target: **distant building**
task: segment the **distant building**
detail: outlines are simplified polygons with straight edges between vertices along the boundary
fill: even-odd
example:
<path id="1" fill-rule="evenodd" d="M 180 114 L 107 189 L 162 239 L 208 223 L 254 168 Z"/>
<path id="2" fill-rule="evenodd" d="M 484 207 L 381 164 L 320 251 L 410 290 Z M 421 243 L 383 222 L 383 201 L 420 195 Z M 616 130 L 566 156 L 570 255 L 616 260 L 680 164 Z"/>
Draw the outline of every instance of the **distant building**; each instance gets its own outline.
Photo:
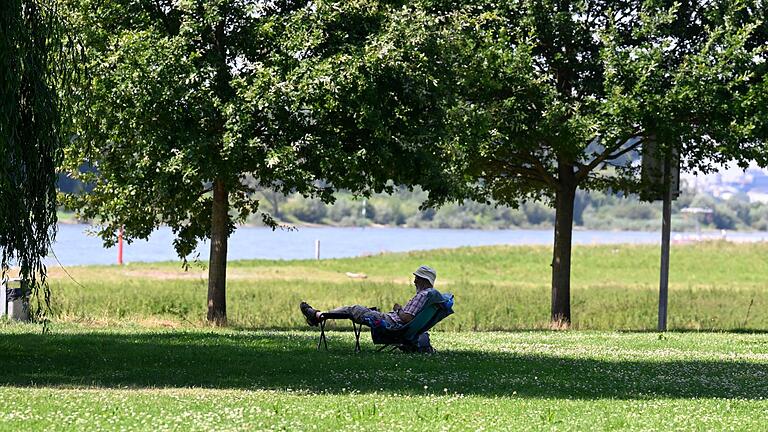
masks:
<path id="1" fill-rule="evenodd" d="M 747 196 L 748 196 L 751 203 L 757 202 L 764 203 L 768 203 L 768 188 L 754 188 L 747 192 Z"/>
<path id="2" fill-rule="evenodd" d="M 717 198 L 723 199 L 724 200 L 728 200 L 735 195 L 739 194 L 740 190 L 734 186 L 723 185 L 712 188 L 712 195 Z"/>
<path id="3" fill-rule="evenodd" d="M 702 192 L 723 200 L 727 200 L 736 195 L 743 194 L 749 197 L 750 202 L 755 202 L 768 203 L 768 172 L 763 169 L 753 167 L 744 171 L 737 169 L 726 169 L 721 172 L 704 175 L 695 176 L 688 174 L 685 179 L 687 184 L 692 187 L 696 192 Z"/>
<path id="4" fill-rule="evenodd" d="M 746 172 L 751 178 L 751 182 L 746 186 L 747 190 L 745 191 L 751 202 L 755 202 L 768 203 L 768 174 L 763 170 L 755 169 L 751 169 Z"/>

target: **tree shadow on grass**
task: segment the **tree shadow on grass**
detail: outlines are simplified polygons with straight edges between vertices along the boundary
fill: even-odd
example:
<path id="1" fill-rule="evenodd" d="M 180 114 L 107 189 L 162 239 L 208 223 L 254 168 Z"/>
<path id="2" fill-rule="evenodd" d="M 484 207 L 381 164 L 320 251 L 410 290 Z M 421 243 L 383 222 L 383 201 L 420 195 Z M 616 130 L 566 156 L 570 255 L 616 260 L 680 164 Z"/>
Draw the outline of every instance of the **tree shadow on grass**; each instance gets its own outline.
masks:
<path id="1" fill-rule="evenodd" d="M 744 334 L 759 335 L 768 334 L 768 329 L 748 328 L 705 328 L 699 329 L 677 328 L 670 328 L 664 333 L 671 334 L 679 333 L 684 334 Z M 317 329 L 308 327 L 306 324 L 302 324 L 291 326 L 258 326 L 233 324 L 230 322 L 227 327 L 232 330 L 251 331 L 283 331 L 296 332 L 317 333 Z M 574 328 L 573 331 L 582 332 L 605 332 L 607 331 L 626 334 L 636 334 L 640 333 L 649 334 L 656 334 L 663 333 L 654 328 L 601 329 L 599 328 Z M 475 330 L 479 333 L 510 332 L 519 333 L 536 333 L 549 334 L 556 330 L 548 328 L 500 328 L 494 329 Z M 336 331 L 346 331 L 351 329 L 351 325 L 349 321 L 343 321 L 340 323 L 331 323 L 327 324 L 326 329 Z M 441 330 L 441 331 L 447 334 L 454 333 L 461 333 L 471 330 Z M 368 332 L 367 328 L 364 333 Z"/>
<path id="2" fill-rule="evenodd" d="M 711 334 L 753 334 L 755 335 L 768 334 L 768 329 L 737 328 L 721 329 L 717 328 L 703 329 L 669 328 L 668 333 L 680 333 Z M 661 333 L 656 329 L 638 329 L 636 330 L 615 330 L 619 333 Z"/>
<path id="3" fill-rule="evenodd" d="M 363 353 L 353 354 L 349 339 L 341 341 L 334 338 L 331 352 L 315 351 L 316 334 L 269 332 L 236 334 L 232 333 L 169 332 L 155 333 L 7 334 L 0 336 L 0 363 L 5 371 L 0 377 L 0 386 L 89 386 L 103 388 L 132 387 L 191 387 L 237 389 L 290 389 L 334 394 L 355 391 L 366 393 L 377 391 L 403 394 L 458 393 L 467 395 L 532 397 L 586 399 L 617 398 L 621 399 L 674 398 L 768 398 L 768 364 L 762 362 L 685 360 L 647 361 L 610 360 L 482 351 L 443 351 L 436 355 L 373 352 L 367 344 Z"/>

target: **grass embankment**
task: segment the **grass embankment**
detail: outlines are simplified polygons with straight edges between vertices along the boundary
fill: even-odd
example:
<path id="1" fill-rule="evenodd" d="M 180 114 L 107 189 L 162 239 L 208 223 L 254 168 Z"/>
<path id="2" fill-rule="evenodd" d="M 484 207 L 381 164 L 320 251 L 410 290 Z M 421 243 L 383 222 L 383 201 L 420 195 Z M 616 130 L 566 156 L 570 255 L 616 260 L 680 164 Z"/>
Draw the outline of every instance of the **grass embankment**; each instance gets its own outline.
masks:
<path id="1" fill-rule="evenodd" d="M 546 328 L 549 313 L 551 252 L 549 247 L 482 247 L 380 255 L 356 258 L 313 261 L 234 261 L 228 267 L 228 313 L 231 324 L 244 328 L 305 328 L 297 307 L 302 299 L 320 308 L 356 303 L 388 309 L 395 302 L 404 303 L 412 294 L 411 273 L 418 265 L 426 263 L 438 269 L 438 289 L 456 294 L 456 314 L 440 325 L 440 330 L 504 330 Z M 198 266 L 185 273 L 177 262 L 115 266 L 72 267 L 68 271 L 83 287 L 77 285 L 59 269 L 51 268 L 54 311 L 57 320 L 109 322 L 122 320 L 160 322 L 176 325 L 201 324 L 205 314 L 206 272 Z M 721 242 L 674 246 L 672 250 L 669 305 L 669 324 L 671 329 L 768 329 L 768 244 L 734 244 Z M 655 330 L 657 317 L 659 252 L 657 246 L 578 246 L 574 248 L 572 275 L 572 309 L 575 329 L 630 330 Z M 366 280 L 349 279 L 344 272 L 366 273 Z"/>
<path id="2" fill-rule="evenodd" d="M 51 334 L 41 335 L 39 326 L 0 325 L 0 360 L 6 372 L 0 376 L 0 429 L 17 430 L 351 430 L 762 430 L 768 410 L 768 334 L 674 333 L 661 337 L 653 333 L 567 332 L 538 331 L 509 333 L 436 332 L 432 339 L 441 351 L 433 356 L 373 352 L 366 345 L 364 353 L 353 355 L 351 332 L 330 335 L 330 353 L 314 351 L 316 333 L 297 331 L 248 331 L 200 329 L 164 330 L 125 326 L 99 330 L 72 324 L 57 324 Z"/>

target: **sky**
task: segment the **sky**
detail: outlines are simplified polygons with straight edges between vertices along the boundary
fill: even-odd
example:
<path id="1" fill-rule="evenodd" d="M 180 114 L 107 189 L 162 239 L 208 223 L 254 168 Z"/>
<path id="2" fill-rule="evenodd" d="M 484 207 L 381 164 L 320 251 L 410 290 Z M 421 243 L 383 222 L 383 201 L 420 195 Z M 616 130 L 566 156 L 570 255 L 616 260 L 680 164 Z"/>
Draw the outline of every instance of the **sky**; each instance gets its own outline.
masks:
<path id="1" fill-rule="evenodd" d="M 680 176 L 685 180 L 704 179 L 708 177 L 717 175 L 718 173 L 723 176 L 721 177 L 725 180 L 729 178 L 739 177 L 744 174 L 744 170 L 739 167 L 734 163 L 727 165 L 722 165 L 717 173 L 707 174 L 708 175 L 701 174 L 695 175 L 691 173 L 684 173 Z M 754 163 L 751 163 L 749 169 L 760 169 L 758 165 Z M 764 172 L 768 173 L 768 169 L 762 169 Z"/>

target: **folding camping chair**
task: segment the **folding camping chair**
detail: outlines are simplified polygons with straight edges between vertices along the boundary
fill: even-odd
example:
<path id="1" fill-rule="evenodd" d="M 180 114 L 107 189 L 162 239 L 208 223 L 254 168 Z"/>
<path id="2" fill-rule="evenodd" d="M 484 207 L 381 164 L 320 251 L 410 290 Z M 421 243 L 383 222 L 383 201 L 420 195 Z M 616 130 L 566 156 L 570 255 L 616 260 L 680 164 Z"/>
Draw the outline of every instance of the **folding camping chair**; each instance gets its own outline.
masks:
<path id="1" fill-rule="evenodd" d="M 433 288 L 430 288 L 428 298 L 422 310 L 409 322 L 403 326 L 395 330 L 391 330 L 381 327 L 376 327 L 371 329 L 372 338 L 374 345 L 383 345 L 377 349 L 377 353 L 387 348 L 393 350 L 397 348 L 409 352 L 418 351 L 419 348 L 418 343 L 419 336 L 426 332 L 443 319 L 453 313 L 453 308 L 454 299 L 451 293 L 442 294 Z"/>
<path id="2" fill-rule="evenodd" d="M 427 331 L 444 318 L 453 313 L 453 295 L 449 293 L 443 294 L 431 287 L 427 300 L 422 310 L 407 324 L 395 330 L 389 330 L 382 327 L 371 327 L 371 334 L 374 345 L 384 345 L 376 351 L 381 351 L 387 347 L 400 348 L 406 351 L 418 351 L 418 339 L 420 335 Z M 362 329 L 362 324 L 358 324 L 353 321 L 351 315 L 344 313 L 323 313 L 324 320 L 320 322 L 320 336 L 317 346 L 318 351 L 323 346 L 327 352 L 328 348 L 325 330 L 326 320 L 331 319 L 349 319 L 352 323 L 353 330 L 355 335 L 355 353 L 362 351 L 359 340 Z M 375 307 L 370 309 L 377 310 Z"/>

